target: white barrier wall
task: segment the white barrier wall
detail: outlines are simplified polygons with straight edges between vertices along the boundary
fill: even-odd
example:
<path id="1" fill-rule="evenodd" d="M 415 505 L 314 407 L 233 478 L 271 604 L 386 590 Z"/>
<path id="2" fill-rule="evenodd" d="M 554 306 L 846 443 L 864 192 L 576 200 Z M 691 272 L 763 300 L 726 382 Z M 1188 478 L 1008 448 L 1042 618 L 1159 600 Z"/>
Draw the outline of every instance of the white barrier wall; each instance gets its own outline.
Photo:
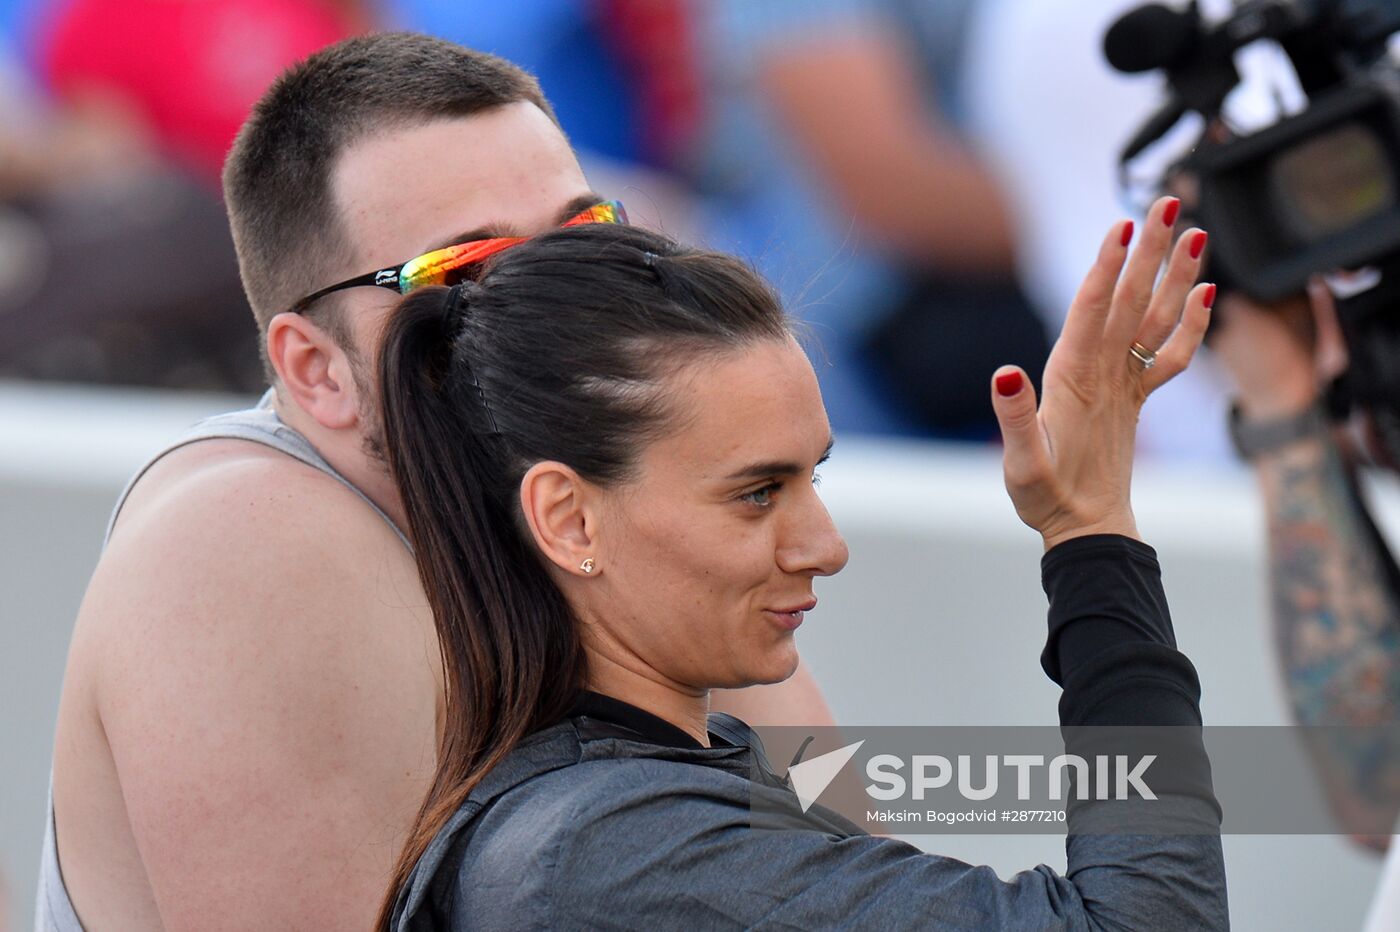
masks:
<path id="1" fill-rule="evenodd" d="M 851 547 L 847 571 L 816 586 L 821 605 L 807 620 L 798 639 L 841 721 L 854 724 L 1054 724 L 1057 692 L 1037 666 L 1044 635 L 1045 598 L 1039 587 L 1039 538 L 1018 522 L 1002 489 L 996 451 L 839 438 L 835 456 L 823 469 L 822 492 Z M 41 836 L 50 748 L 69 632 L 112 504 L 125 481 L 144 459 L 200 416 L 242 405 L 242 399 L 0 385 L 0 762 L 0 861 L 10 892 L 13 927 L 29 928 Z M 1210 724 L 1282 724 L 1285 714 L 1267 626 L 1259 510 L 1244 472 L 1209 472 L 1140 468 L 1134 494 L 1141 533 L 1160 552 L 1180 645 L 1196 662 L 1204 689 L 1204 714 Z M 1358 929 L 1377 876 L 1378 862 L 1332 837 L 1227 837 L 1232 914 L 1238 930 Z M 993 865 L 1004 877 L 1040 861 L 1064 869 L 1063 842 L 1053 836 L 953 837 L 910 839 L 932 850 Z M 1383 509 L 1391 526 L 1400 528 L 1400 498 L 1391 495 Z"/>

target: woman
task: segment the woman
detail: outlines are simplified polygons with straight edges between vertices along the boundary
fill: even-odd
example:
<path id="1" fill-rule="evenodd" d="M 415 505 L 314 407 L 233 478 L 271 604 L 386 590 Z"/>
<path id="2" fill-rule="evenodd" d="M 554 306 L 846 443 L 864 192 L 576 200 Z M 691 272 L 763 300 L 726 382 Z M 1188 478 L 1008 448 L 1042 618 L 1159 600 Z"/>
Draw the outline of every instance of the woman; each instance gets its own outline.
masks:
<path id="1" fill-rule="evenodd" d="M 819 805 L 804 813 L 741 721 L 707 714 L 708 690 L 782 681 L 798 664 L 793 634 L 815 602 L 812 580 L 840 571 L 848 555 L 811 482 L 832 443 L 814 374 L 774 296 L 752 272 L 732 258 L 683 248 L 637 228 L 592 226 L 551 233 L 498 255 L 478 283 L 409 295 L 389 326 L 380 361 L 387 441 L 444 651 L 448 696 L 436 779 L 403 855 L 380 925 L 393 930 L 642 927 L 664 928 L 865 926 L 1213 928 L 1227 926 L 1218 816 L 1207 776 L 1176 794 L 1205 834 L 1126 838 L 1070 832 L 1066 878 L 1041 867 L 1004 882 L 992 873 L 869 835 Z M 1005 367 L 994 376 L 994 402 L 1004 434 L 1007 485 L 1020 516 L 1046 539 L 1044 575 L 1052 606 L 1045 668 L 1065 689 L 1060 711 L 1066 724 L 1199 725 L 1198 688 L 1189 660 L 1176 651 L 1152 551 L 1138 541 L 1128 497 L 1136 413 L 1147 394 L 1186 366 L 1205 329 L 1213 288 L 1193 285 L 1205 234 L 1186 234 L 1153 288 L 1171 241 L 1175 201 L 1155 205 L 1140 247 L 1128 258 L 1131 222 L 1114 227 L 1080 293 L 1048 369 L 1040 412 L 1022 371 Z M 752 806 L 762 801 L 786 831 L 752 828 Z"/>

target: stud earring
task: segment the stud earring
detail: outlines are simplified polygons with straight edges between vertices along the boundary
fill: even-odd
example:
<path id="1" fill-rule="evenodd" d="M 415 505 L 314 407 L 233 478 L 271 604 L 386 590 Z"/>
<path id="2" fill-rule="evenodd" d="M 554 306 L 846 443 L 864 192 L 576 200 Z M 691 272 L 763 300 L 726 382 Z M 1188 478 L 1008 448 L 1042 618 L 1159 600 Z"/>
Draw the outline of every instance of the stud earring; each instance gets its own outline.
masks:
<path id="1" fill-rule="evenodd" d="M 580 565 L 580 569 L 586 574 L 591 574 L 594 569 L 594 561 L 591 557 L 584 560 Z"/>

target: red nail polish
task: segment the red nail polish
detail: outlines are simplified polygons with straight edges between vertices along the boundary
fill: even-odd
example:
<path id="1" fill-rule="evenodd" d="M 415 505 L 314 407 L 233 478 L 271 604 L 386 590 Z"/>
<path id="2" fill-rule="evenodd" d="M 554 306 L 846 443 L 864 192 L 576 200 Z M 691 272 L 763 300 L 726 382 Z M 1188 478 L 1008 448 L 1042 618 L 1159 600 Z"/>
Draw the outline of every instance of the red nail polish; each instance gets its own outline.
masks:
<path id="1" fill-rule="evenodd" d="M 1193 260 L 1200 258 L 1206 246 L 1208 239 L 1208 233 L 1204 231 L 1198 231 L 1193 237 L 1189 249 L 1190 255 Z"/>
<path id="2" fill-rule="evenodd" d="M 1173 227 L 1179 214 L 1181 203 L 1179 198 L 1172 198 L 1168 203 L 1162 216 L 1163 223 L 1169 227 Z"/>
<path id="3" fill-rule="evenodd" d="M 1207 289 L 1203 297 L 1203 304 L 1205 308 L 1212 309 L 1216 300 L 1217 292 L 1217 284 L 1210 284 Z"/>
<path id="4" fill-rule="evenodd" d="M 1126 248 L 1131 242 L 1134 232 L 1135 226 L 1133 220 L 1129 220 L 1125 222 L 1122 232 L 1121 241 L 1122 246 Z"/>
<path id="5" fill-rule="evenodd" d="M 1021 372 L 1013 371 L 997 376 L 995 380 L 996 391 L 1003 397 L 1010 397 L 1019 393 L 1022 389 L 1024 380 Z"/>

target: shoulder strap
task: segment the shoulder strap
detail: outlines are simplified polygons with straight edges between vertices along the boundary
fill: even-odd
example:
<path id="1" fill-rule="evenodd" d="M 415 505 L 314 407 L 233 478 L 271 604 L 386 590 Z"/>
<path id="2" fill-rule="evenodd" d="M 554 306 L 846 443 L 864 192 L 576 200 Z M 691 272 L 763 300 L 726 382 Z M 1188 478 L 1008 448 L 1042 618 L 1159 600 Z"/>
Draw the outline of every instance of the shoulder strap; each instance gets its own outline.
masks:
<path id="1" fill-rule="evenodd" d="M 165 456 L 182 447 L 205 440 L 222 439 L 237 439 L 258 443 L 283 453 L 325 474 L 338 482 L 358 497 L 385 522 L 411 553 L 413 548 L 403 530 L 361 490 L 335 469 L 303 435 L 281 421 L 272 406 L 273 390 L 269 388 L 256 407 L 211 417 L 199 422 L 148 461 L 130 480 L 120 495 L 109 520 L 103 542 L 105 548 L 121 510 L 134 487 L 152 466 Z"/>

